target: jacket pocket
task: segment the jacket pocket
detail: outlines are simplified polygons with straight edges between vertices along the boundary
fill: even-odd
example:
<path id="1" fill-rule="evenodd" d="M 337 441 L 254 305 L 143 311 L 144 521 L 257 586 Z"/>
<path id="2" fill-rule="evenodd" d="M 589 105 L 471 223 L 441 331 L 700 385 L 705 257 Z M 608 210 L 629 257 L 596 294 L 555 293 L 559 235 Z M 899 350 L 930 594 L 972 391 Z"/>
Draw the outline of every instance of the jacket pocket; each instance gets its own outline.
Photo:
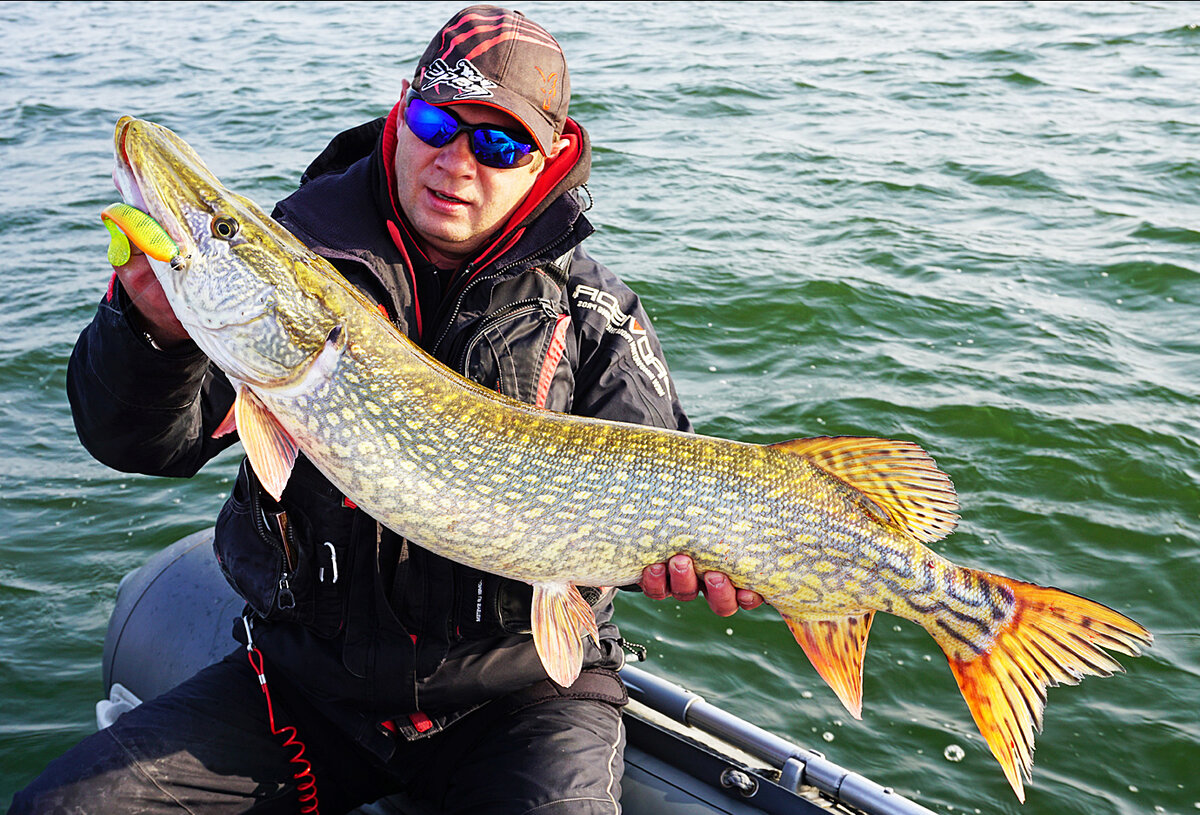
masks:
<path id="1" fill-rule="evenodd" d="M 571 369 L 565 358 L 566 342 L 570 318 L 557 304 L 541 299 L 530 299 L 512 303 L 483 318 L 464 347 L 458 368 L 471 380 L 526 403 L 566 410 L 570 405 L 546 404 L 552 382 L 555 390 L 570 393 L 573 388 Z M 551 402 L 561 402 L 562 398 L 557 394 Z"/>
<path id="2" fill-rule="evenodd" d="M 455 563 L 455 628 L 458 639 L 477 639 L 508 635 L 532 634 L 532 586 L 527 583 L 484 572 Z M 611 602 L 611 595 L 591 586 L 576 586 L 582 597 L 596 612 Z"/>
<path id="3" fill-rule="evenodd" d="M 296 621 L 301 619 L 292 585 L 299 554 L 293 540 L 285 544 L 286 526 L 271 528 L 271 518 L 263 510 L 259 483 L 248 463 L 244 458 L 230 497 L 218 515 L 213 546 L 220 567 L 228 582 L 258 615 L 266 619 Z"/>
<path id="4" fill-rule="evenodd" d="M 341 629 L 343 617 L 341 562 L 344 558 L 345 546 L 315 543 L 307 517 L 294 508 L 294 500 L 286 510 L 263 491 L 248 462 L 244 459 L 232 494 L 218 516 L 213 545 L 220 567 L 228 582 L 259 616 L 267 620 L 302 623 L 320 636 L 331 636 Z"/>
<path id="5" fill-rule="evenodd" d="M 528 584 L 487 573 L 459 564 L 454 564 L 455 600 L 454 620 L 456 636 L 460 639 L 480 639 L 506 635 L 531 633 L 532 587 Z"/>

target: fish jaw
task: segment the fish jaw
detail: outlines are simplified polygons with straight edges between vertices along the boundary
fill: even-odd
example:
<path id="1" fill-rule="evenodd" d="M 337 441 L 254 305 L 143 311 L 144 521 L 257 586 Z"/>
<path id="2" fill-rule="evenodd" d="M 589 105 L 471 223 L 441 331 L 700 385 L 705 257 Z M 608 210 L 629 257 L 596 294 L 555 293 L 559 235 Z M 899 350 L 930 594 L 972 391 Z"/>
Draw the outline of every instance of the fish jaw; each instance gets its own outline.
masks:
<path id="1" fill-rule="evenodd" d="M 114 182 L 125 201 L 152 216 L 176 244 L 180 253 L 168 262 L 147 258 L 177 317 L 202 350 L 233 379 L 264 388 L 296 381 L 318 356 L 335 324 L 312 292 L 297 286 L 293 268 L 313 265 L 315 256 L 252 202 L 226 189 L 185 141 L 163 126 L 126 116 L 118 120 L 114 132 Z"/>

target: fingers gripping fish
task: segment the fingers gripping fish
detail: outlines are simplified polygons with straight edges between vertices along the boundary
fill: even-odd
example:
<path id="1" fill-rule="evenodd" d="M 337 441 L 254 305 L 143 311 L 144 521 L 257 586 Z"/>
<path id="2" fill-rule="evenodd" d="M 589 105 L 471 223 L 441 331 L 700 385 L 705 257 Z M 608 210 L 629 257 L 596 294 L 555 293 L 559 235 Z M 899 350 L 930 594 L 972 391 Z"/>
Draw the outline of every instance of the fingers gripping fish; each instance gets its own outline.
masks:
<path id="1" fill-rule="evenodd" d="M 813 438 L 763 446 L 538 410 L 475 385 L 425 355 L 329 265 L 247 200 L 225 189 L 184 141 L 160 125 L 124 117 L 116 125 L 117 172 L 127 201 L 138 202 L 177 247 L 174 256 L 150 261 L 177 315 L 199 346 L 234 381 L 238 396 L 231 416 L 217 432 L 236 430 L 263 485 L 278 498 L 284 492 L 295 457 L 302 453 L 355 503 L 398 534 L 463 564 L 533 584 L 533 639 L 548 675 L 561 685 L 572 685 L 580 670 L 585 636 L 597 637 L 594 615 L 574 586 L 634 584 L 644 567 L 683 551 L 702 570 L 722 570 L 739 586 L 756 590 L 780 612 L 796 640 L 851 714 L 861 717 L 863 655 L 873 616 L 879 610 L 916 621 L 940 644 L 974 719 L 1019 798 L 1031 773 L 1034 732 L 1041 727 L 1046 687 L 1121 670 L 1107 650 L 1135 656 L 1152 636 L 1133 620 L 1088 599 L 952 564 L 926 547 L 954 530 L 959 506 L 950 480 L 915 443 L 868 438 Z"/>

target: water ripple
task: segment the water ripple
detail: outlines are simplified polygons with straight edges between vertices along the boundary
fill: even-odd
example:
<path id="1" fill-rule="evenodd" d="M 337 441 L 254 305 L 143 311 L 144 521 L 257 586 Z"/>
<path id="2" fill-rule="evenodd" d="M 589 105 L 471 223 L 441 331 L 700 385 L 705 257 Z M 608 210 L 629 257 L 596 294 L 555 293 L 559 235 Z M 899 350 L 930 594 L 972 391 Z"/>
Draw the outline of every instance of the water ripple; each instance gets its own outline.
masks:
<path id="1" fill-rule="evenodd" d="M 892 435 L 921 443 L 951 476 L 963 501 L 962 526 L 936 549 L 974 565 L 1084 593 L 1134 616 L 1161 636 L 1146 658 L 1125 661 L 1129 675 L 1052 692 L 1026 814 L 1193 812 L 1192 760 L 1200 751 L 1200 636 L 1196 624 L 1200 459 L 1200 298 L 1196 293 L 1200 111 L 1195 100 L 1195 7 L 1181 3 L 537 4 L 524 9 L 558 34 L 572 62 L 573 112 L 594 139 L 592 251 L 635 286 L 650 309 L 686 405 L 701 431 L 760 443 L 816 434 Z M 233 449 L 188 482 L 120 475 L 90 460 L 78 445 L 63 391 L 65 358 L 109 280 L 98 210 L 111 200 L 111 125 L 124 112 L 152 117 L 181 132 L 231 186 L 265 204 L 289 192 L 304 166 L 335 132 L 387 111 L 433 30 L 457 9 L 452 3 L 371 5 L 372 37 L 362 38 L 363 7 L 328 3 L 48 4 L 0 5 L 0 231 L 8 255 L 0 312 L 0 455 L 6 463 L 0 619 L 23 621 L 0 632 L 0 698 L 19 701 L 0 712 L 0 804 L 46 762 L 90 730 L 103 630 L 118 578 L 172 539 L 213 522 L 238 452 Z M 652 644 L 653 667 L 743 714 L 942 810 L 1019 811 L 971 722 L 931 639 L 908 622 L 878 622 L 867 657 L 865 720 L 851 723 L 771 612 L 718 620 L 697 606 L 621 598 L 626 635 Z M 1122 773 L 1095 757 L 1095 743 L 1120 748 Z M 961 763 L 942 758 L 948 743 L 964 748 Z"/>

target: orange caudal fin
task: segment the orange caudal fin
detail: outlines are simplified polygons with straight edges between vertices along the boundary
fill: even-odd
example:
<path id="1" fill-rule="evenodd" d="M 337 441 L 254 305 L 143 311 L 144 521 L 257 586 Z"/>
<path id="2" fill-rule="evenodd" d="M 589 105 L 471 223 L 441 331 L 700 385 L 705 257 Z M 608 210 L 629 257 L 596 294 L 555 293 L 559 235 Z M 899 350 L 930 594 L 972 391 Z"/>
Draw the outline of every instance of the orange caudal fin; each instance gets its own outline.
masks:
<path id="1" fill-rule="evenodd" d="M 821 677 L 825 680 L 855 719 L 861 719 L 863 662 L 866 642 L 875 612 L 832 619 L 808 620 L 784 616 L 785 622 Z"/>
<path id="2" fill-rule="evenodd" d="M 1138 623 L 1105 606 L 1064 591 L 977 573 L 1013 597 L 1011 616 L 994 635 L 990 646 L 971 658 L 954 657 L 962 644 L 934 636 L 947 652 L 951 668 L 980 731 L 1020 800 L 1024 801 L 1024 781 L 1031 780 L 1034 733 L 1041 730 L 1046 688 L 1062 684 L 1075 684 L 1086 675 L 1108 676 L 1123 669 L 1104 649 L 1135 656 L 1152 643 L 1152 635 Z"/>

